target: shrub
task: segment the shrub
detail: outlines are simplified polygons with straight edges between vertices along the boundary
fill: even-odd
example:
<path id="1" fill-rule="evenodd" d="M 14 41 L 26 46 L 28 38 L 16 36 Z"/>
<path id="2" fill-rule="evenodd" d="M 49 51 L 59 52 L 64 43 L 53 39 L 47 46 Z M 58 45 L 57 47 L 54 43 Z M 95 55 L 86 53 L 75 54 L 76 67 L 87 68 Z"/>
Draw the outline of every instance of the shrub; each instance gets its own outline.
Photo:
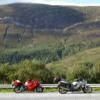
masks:
<path id="1" fill-rule="evenodd" d="M 100 76 L 99 78 L 100 74 L 100 65 L 99 64 L 95 64 L 89 63 L 85 62 L 87 63 L 80 64 L 74 67 L 69 67 L 67 70 L 67 79 L 71 81 L 78 78 L 83 78 L 87 80 L 88 82 L 93 83 L 99 83 L 100 81 Z"/>

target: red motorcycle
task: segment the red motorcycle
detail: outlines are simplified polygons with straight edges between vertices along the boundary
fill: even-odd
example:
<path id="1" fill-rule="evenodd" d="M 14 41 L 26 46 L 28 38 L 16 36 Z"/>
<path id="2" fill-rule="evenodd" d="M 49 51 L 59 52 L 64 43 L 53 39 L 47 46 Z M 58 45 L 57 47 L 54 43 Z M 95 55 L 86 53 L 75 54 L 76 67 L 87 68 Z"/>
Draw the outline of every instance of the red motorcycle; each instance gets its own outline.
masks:
<path id="1" fill-rule="evenodd" d="M 12 82 L 12 84 L 14 92 L 19 93 L 26 91 L 30 91 L 29 92 L 35 91 L 39 93 L 43 92 L 43 88 L 44 89 L 41 85 L 39 81 L 35 80 L 28 80 L 27 82 L 23 83 L 18 80 L 16 80 Z"/>

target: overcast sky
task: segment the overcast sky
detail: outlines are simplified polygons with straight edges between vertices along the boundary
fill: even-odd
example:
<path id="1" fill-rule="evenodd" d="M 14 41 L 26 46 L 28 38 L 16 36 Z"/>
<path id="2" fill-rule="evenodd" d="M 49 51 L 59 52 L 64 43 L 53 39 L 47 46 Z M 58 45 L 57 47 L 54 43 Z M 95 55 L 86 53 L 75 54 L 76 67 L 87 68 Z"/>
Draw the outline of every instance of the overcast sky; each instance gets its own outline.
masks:
<path id="1" fill-rule="evenodd" d="M 73 4 L 78 5 L 100 5 L 100 0 L 0 0 L 0 4 L 14 3 L 17 2 L 23 2 L 36 3 L 42 3 L 54 5 L 75 5 Z"/>

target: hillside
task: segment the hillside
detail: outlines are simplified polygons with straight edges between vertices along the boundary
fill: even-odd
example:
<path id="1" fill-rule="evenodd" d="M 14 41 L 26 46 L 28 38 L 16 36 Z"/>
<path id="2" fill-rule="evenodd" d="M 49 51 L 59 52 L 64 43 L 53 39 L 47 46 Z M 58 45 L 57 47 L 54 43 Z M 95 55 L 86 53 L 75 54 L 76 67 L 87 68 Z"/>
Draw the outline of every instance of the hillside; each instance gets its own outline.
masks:
<path id="1" fill-rule="evenodd" d="M 25 81 L 30 78 L 36 78 L 40 80 L 45 83 L 53 83 L 53 79 L 56 75 L 57 76 L 63 77 L 71 81 L 76 78 L 82 77 L 89 81 L 90 82 L 96 83 L 100 83 L 100 28 L 100 7 L 87 7 L 65 6 L 54 6 L 39 4 L 32 4 L 17 3 L 13 4 L 5 5 L 0 5 L 0 79 L 2 83 L 6 82 L 8 83 L 12 81 L 12 80 L 19 79 L 23 81 Z"/>
<path id="2" fill-rule="evenodd" d="M 63 30 L 63 34 L 65 34 L 66 38 L 65 38 L 67 42 L 67 43 L 71 43 L 74 42 L 72 43 L 83 42 L 81 41 L 85 42 L 88 41 L 86 42 L 91 42 L 95 44 L 97 45 L 95 46 L 100 46 L 100 21 L 89 21 L 91 22 L 87 22 L 75 24 L 69 27 L 67 27 Z"/>
<path id="3" fill-rule="evenodd" d="M 19 3 L 21 4 L 12 4 L 0 6 L 0 52 L 1 50 L 0 57 L 0 62 L 13 62 L 15 63 L 25 59 L 35 59 L 45 61 L 46 63 L 62 59 L 67 56 L 71 56 L 81 51 L 83 51 L 87 49 L 98 47 L 100 46 L 100 23 L 99 19 L 100 17 L 100 13 L 99 11 L 100 7 L 86 7 L 62 6 L 54 6 L 39 4 L 23 4 Z"/>
<path id="4" fill-rule="evenodd" d="M 55 64 L 53 65 L 55 66 L 51 65 L 47 65 L 49 66 L 53 66 L 54 68 L 54 66 L 59 67 L 61 68 L 64 67 L 64 68 L 71 67 L 75 67 L 79 64 L 89 63 L 96 64 L 100 64 L 100 47 L 97 48 L 89 49 L 78 53 L 72 56 L 68 57 L 66 57 L 62 60 L 58 62 L 52 64 Z"/>
<path id="5" fill-rule="evenodd" d="M 0 13 L 1 11 L 0 16 L 2 18 L 9 17 L 11 19 L 24 25 L 28 25 L 32 27 L 32 28 L 41 29 L 53 29 L 58 28 L 56 29 L 63 28 L 66 26 L 71 25 L 77 22 L 83 21 L 85 17 L 85 15 L 81 12 L 76 10 L 69 7 L 52 6 L 39 4 L 9 4 L 11 5 L 1 6 L 0 9 Z"/>
<path id="6" fill-rule="evenodd" d="M 57 75 L 61 77 L 68 78 L 66 79 L 71 81 L 75 79 L 80 77 L 85 79 L 89 81 L 90 82 L 97 83 L 95 82 L 99 83 L 100 81 L 100 77 L 99 79 L 100 73 L 100 46 L 99 48 L 89 49 L 82 52 L 80 52 L 76 54 L 75 55 L 68 58 L 69 57 L 67 57 L 60 61 L 52 63 L 53 64 L 48 64 L 47 67 L 48 68 L 54 72 L 56 76 Z"/>
<path id="7" fill-rule="evenodd" d="M 36 29 L 61 29 L 66 27 L 67 26 L 77 23 L 87 21 L 99 21 L 100 19 L 100 11 L 99 13 L 100 7 L 81 7 L 67 6 L 69 7 L 65 6 L 54 6 L 39 4 L 34 4 L 14 3 L 16 4 L 12 4 L 0 6 L 0 18 L 7 20 L 9 20 L 9 22 L 16 22 L 16 23 L 21 25 L 24 26 L 24 25 L 29 26 Z"/>

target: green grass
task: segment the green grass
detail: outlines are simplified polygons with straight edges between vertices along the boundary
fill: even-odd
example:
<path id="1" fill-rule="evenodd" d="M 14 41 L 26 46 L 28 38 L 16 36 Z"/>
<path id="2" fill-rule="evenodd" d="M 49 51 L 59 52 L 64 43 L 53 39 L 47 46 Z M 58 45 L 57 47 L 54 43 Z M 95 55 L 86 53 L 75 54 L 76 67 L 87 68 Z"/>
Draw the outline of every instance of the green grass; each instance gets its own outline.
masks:
<path id="1" fill-rule="evenodd" d="M 57 92 L 59 90 L 56 88 L 46 88 L 45 87 L 44 92 L 48 92 L 46 93 L 51 92 Z"/>
<path id="2" fill-rule="evenodd" d="M 58 89 L 56 88 L 45 88 L 44 91 L 44 93 L 54 92 L 58 92 Z M 14 93 L 13 90 L 14 89 L 0 89 L 0 93 Z M 93 88 L 93 92 L 100 92 L 100 88 Z"/>
<path id="3" fill-rule="evenodd" d="M 57 92 L 59 90 L 56 88 L 45 88 L 44 91 L 44 93 L 53 92 Z M 0 93 L 14 93 L 13 89 L 0 89 Z"/>
<path id="4" fill-rule="evenodd" d="M 67 63 L 66 64 L 66 65 L 71 66 L 72 66 L 83 63 L 88 62 L 92 63 L 96 64 L 94 63 L 99 63 L 100 61 L 100 54 L 99 56 L 100 52 L 100 46 L 99 48 L 89 49 L 80 53 L 78 53 L 75 55 L 71 57 L 69 57 L 69 58 L 64 60 L 63 62 Z"/>
<path id="5" fill-rule="evenodd" d="M 0 93 L 13 93 L 13 89 L 0 89 Z"/>
<path id="6" fill-rule="evenodd" d="M 90 63 L 97 64 L 99 63 L 100 65 L 100 47 L 97 48 L 89 49 L 78 53 L 70 57 L 67 57 L 60 61 L 49 64 L 48 65 L 49 67 L 53 67 L 51 66 L 55 67 L 64 68 L 78 66 L 76 65 L 88 62 Z"/>
<path id="7" fill-rule="evenodd" d="M 100 87 L 98 88 L 93 88 L 93 91 L 98 92 L 100 92 Z"/>

